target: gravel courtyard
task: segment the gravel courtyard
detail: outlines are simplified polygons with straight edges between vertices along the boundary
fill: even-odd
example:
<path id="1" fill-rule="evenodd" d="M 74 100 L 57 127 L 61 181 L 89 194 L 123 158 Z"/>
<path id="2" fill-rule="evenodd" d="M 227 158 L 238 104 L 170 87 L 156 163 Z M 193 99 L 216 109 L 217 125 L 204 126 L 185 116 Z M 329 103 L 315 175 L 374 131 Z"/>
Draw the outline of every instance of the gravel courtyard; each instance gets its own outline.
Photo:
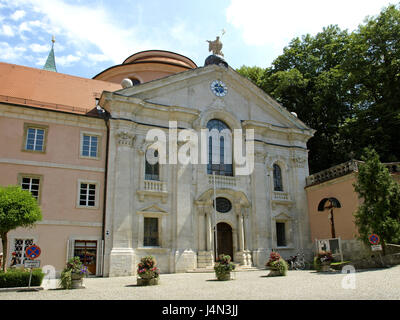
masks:
<path id="1" fill-rule="evenodd" d="M 400 265 L 388 269 L 364 270 L 355 273 L 355 289 L 350 288 L 346 289 L 341 286 L 343 282 L 351 287 L 351 282 L 343 280 L 347 275 L 339 272 L 325 273 L 317 273 L 313 271 L 290 271 L 286 277 L 266 277 L 269 271 L 265 270 L 240 272 L 235 272 L 235 280 L 222 282 L 215 280 L 214 273 L 161 274 L 159 286 L 141 287 L 136 286 L 136 277 L 100 278 L 84 278 L 85 289 L 73 290 L 62 290 L 48 289 L 37 292 L 0 292 L 0 300 L 60 300 L 64 299 L 85 300 L 190 300 L 290 300 L 303 299 L 342 300 L 357 299 L 366 300 L 370 299 L 377 300 L 385 299 L 400 300 Z M 43 285 L 45 288 L 48 280 L 44 280 Z"/>

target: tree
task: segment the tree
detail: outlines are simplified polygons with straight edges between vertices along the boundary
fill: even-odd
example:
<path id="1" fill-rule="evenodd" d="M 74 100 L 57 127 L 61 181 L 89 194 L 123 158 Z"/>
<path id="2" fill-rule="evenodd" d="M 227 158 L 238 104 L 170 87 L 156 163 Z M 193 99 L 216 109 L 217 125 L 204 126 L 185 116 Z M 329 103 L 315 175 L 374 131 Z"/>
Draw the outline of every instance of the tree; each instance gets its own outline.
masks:
<path id="1" fill-rule="evenodd" d="M 347 87 L 348 75 L 343 71 L 342 66 L 346 57 L 346 49 L 350 38 L 347 31 L 343 31 L 337 26 L 329 26 L 315 36 L 307 35 L 292 40 L 281 55 L 273 61 L 272 66 L 263 73 L 255 68 L 242 67 L 237 71 L 244 76 L 248 77 L 290 111 L 296 113 L 301 120 L 316 131 L 315 136 L 307 143 L 310 150 L 309 158 L 310 172 L 315 172 L 325 169 L 330 166 L 347 160 L 340 145 L 339 128 L 352 113 L 352 96 Z M 258 79 L 259 75 L 262 75 L 262 79 Z"/>
<path id="2" fill-rule="evenodd" d="M 379 154 L 383 162 L 392 162 L 400 160 L 400 129 L 400 93 L 399 89 L 400 85 L 400 11 L 393 4 L 382 10 L 380 14 L 375 17 L 368 18 L 351 36 L 347 52 L 347 58 L 343 67 L 348 74 L 352 89 L 356 94 L 358 98 L 355 105 L 355 113 L 353 117 L 343 128 L 343 138 L 349 140 L 348 149 L 354 150 L 356 158 L 361 155 L 363 148 L 371 144 Z"/>
<path id="3" fill-rule="evenodd" d="M 310 174 L 354 158 L 359 159 L 368 145 L 372 145 L 385 162 L 400 161 L 400 108 L 400 34 L 400 11 L 398 6 L 391 5 L 382 10 L 377 16 L 367 18 L 354 32 L 349 33 L 336 26 L 328 26 L 315 36 L 307 35 L 292 40 L 284 49 L 283 53 L 274 60 L 270 68 L 266 68 L 263 72 L 256 67 L 242 67 L 236 71 L 250 79 L 290 111 L 295 112 L 301 120 L 316 131 L 315 136 L 308 141 Z"/>
<path id="4" fill-rule="evenodd" d="M 30 191 L 22 190 L 20 186 L 15 186 L 1 187 L 0 185 L 0 236 L 2 240 L 3 254 L 3 271 L 6 271 L 8 232 L 19 227 L 31 227 L 36 222 L 41 220 L 42 218 L 41 210 L 36 199 L 31 195 Z"/>
<path id="5" fill-rule="evenodd" d="M 380 162 L 379 157 L 375 150 L 366 148 L 365 155 L 361 158 L 366 162 L 360 165 L 357 180 L 354 186 L 359 198 L 361 198 L 363 202 L 359 207 L 355 214 L 355 223 L 358 229 L 359 237 L 363 242 L 368 243 L 368 236 L 373 233 L 378 234 L 382 242 L 384 251 L 386 243 L 400 243 L 400 186 L 391 176 L 387 168 Z"/>
<path id="6" fill-rule="evenodd" d="M 244 65 L 235 71 L 239 72 L 238 73 L 247 78 L 260 88 L 263 88 L 263 82 L 265 69 L 256 66 L 250 67 L 244 66 Z"/>

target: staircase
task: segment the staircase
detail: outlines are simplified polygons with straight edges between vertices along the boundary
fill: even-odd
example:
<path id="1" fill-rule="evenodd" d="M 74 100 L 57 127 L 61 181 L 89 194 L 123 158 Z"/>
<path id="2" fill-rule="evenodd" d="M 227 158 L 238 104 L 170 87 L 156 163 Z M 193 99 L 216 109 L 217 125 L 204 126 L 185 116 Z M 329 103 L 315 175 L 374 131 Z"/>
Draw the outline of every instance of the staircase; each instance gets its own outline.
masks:
<path id="1" fill-rule="evenodd" d="M 198 268 L 185 271 L 188 273 L 214 273 L 214 267 L 212 266 L 208 266 L 204 268 Z M 235 265 L 236 266 L 234 271 L 236 272 L 251 271 L 256 271 L 261 270 L 260 268 L 248 266 L 239 265 L 238 263 L 234 263 Z"/>

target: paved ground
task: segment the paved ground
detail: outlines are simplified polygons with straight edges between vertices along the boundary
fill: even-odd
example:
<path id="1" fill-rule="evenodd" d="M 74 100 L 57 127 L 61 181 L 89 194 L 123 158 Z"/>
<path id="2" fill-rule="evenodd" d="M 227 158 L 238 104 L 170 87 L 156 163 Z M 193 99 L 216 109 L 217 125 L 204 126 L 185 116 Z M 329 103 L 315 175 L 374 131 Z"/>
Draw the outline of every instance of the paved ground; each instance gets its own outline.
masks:
<path id="1" fill-rule="evenodd" d="M 345 274 L 334 272 L 327 274 L 310 271 L 290 271 L 286 277 L 266 277 L 268 270 L 240 272 L 235 273 L 236 280 L 221 282 L 216 280 L 213 273 L 162 274 L 160 280 L 160 286 L 140 287 L 136 286 L 136 277 L 100 278 L 84 278 L 86 289 L 74 290 L 44 290 L 37 292 L 0 292 L 0 300 L 37 299 L 43 299 L 60 300 L 64 299 L 85 300 L 89 299 L 98 300 L 130 299 L 137 300 L 227 300 L 308 299 L 334 300 L 341 299 L 371 299 L 378 300 L 383 299 L 400 300 L 400 265 L 392 268 L 355 272 L 355 289 L 346 289 L 342 287 L 342 282 L 350 288 L 353 282 L 345 280 Z"/>

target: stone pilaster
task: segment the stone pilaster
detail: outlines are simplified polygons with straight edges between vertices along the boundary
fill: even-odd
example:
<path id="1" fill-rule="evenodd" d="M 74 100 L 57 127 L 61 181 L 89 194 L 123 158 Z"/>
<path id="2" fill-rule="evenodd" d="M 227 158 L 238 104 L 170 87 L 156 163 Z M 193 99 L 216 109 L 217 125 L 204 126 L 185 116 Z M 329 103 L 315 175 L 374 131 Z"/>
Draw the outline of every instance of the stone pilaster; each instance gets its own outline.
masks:
<path id="1" fill-rule="evenodd" d="M 268 211 L 267 200 L 267 183 L 266 166 L 265 162 L 266 158 L 266 152 L 263 148 L 261 149 L 255 150 L 255 164 L 254 170 L 251 176 L 252 201 L 251 214 L 252 223 L 253 247 L 252 255 L 254 264 L 258 267 L 263 267 L 265 262 L 266 254 L 265 254 L 268 243 L 268 239 L 266 235 L 266 230 L 268 230 L 268 225 L 267 220 L 270 214 Z"/>
<path id="2" fill-rule="evenodd" d="M 109 272 L 110 276 L 120 276 L 133 275 L 135 272 L 135 261 L 132 240 L 132 221 L 131 206 L 132 192 L 131 173 L 133 161 L 132 147 L 134 138 L 134 134 L 128 130 L 118 130 L 115 135 L 115 152 L 114 163 L 115 177 L 112 186 L 107 191 L 113 195 L 112 226 L 112 248 L 110 254 L 110 267 Z"/>

